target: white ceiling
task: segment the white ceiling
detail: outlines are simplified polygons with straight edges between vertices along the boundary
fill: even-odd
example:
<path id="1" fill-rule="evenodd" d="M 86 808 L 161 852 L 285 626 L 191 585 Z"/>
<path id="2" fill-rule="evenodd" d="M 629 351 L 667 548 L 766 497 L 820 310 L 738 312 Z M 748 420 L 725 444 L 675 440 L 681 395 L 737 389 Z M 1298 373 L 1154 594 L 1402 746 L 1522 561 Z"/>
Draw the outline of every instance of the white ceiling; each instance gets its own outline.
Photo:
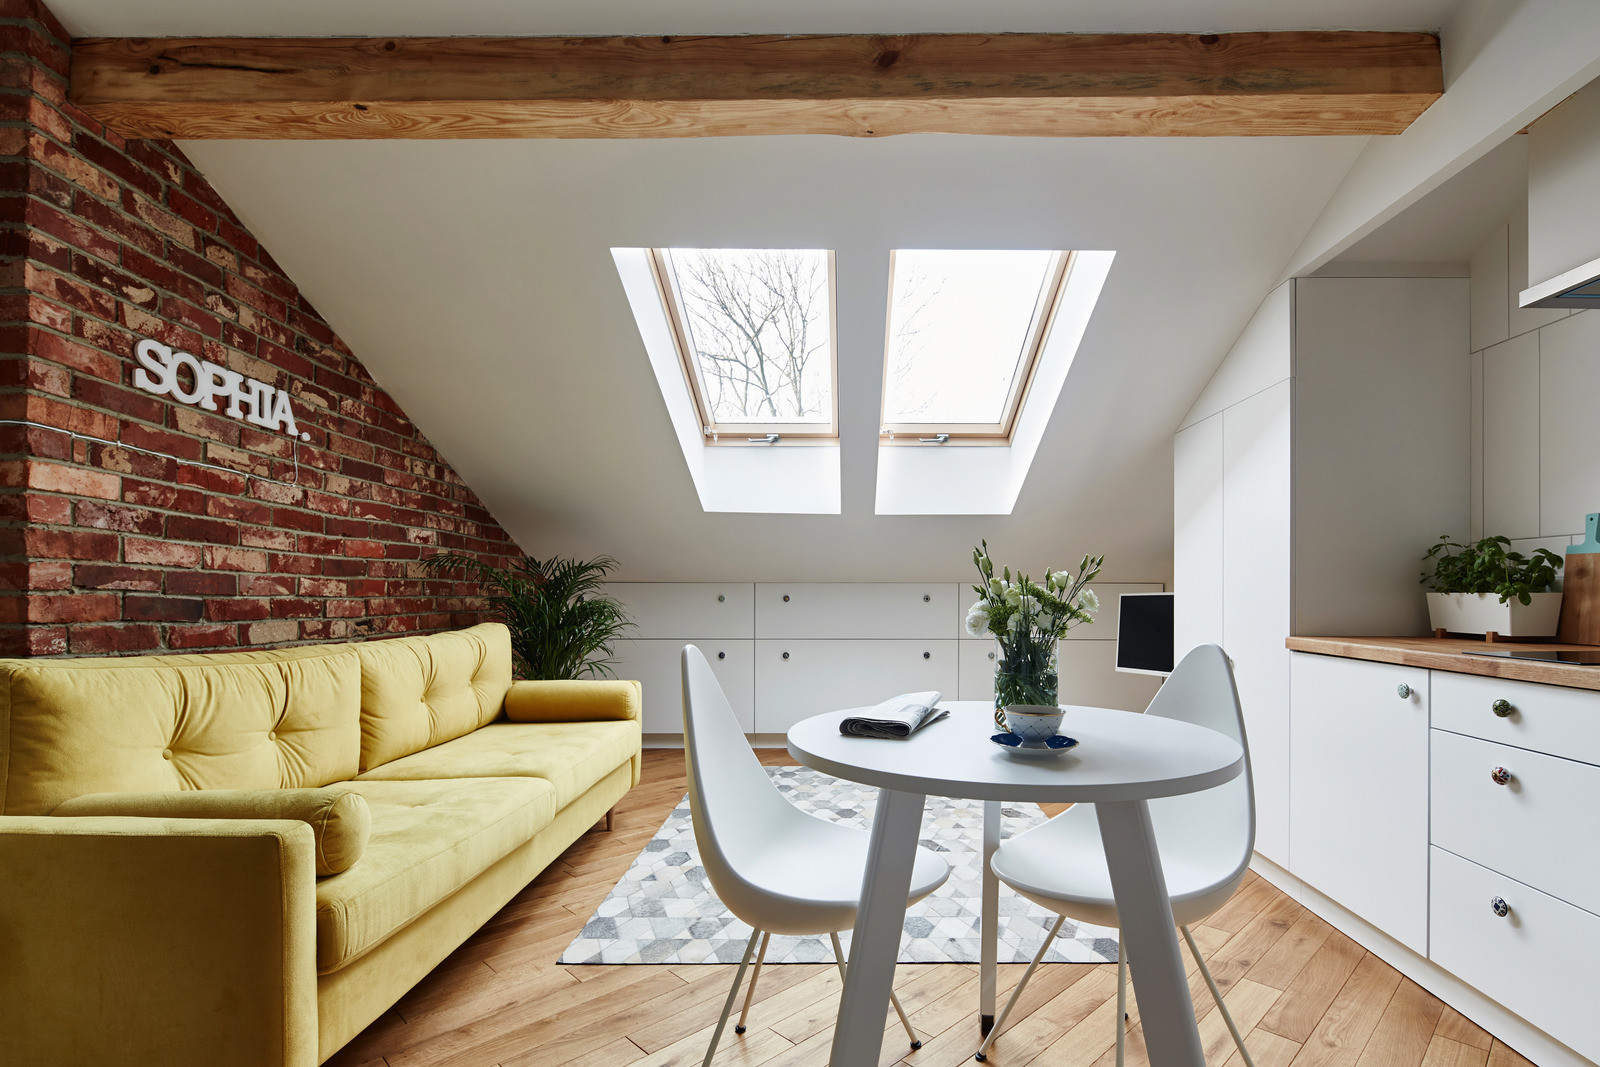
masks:
<path id="1" fill-rule="evenodd" d="M 186 142 L 183 147 L 345 339 L 527 551 L 615 554 L 629 579 L 922 579 L 966 577 L 970 546 L 986 536 L 999 558 L 1033 569 L 1104 550 L 1108 580 L 1167 580 L 1171 574 L 1171 433 L 1367 141 L 1363 138 L 1033 139 L 920 136 L 870 140 L 812 137 L 639 141 Z M 896 247 L 1033 247 L 1114 249 L 1119 253 L 1013 516 L 922 518 L 874 516 L 876 440 L 889 249 Z M 608 251 L 647 245 L 828 247 L 837 251 L 844 514 L 796 517 L 702 513 Z M 230 3 L 207 0 L 57 0 L 54 10 L 76 35 L 524 34 L 939 31 L 1209 31 L 1325 27 L 1411 29 L 1441 26 L 1453 0 L 1010 0 L 979 5 L 960 0 L 823 0 L 805 6 L 730 0 L 511 3 L 504 0 Z"/>
<path id="2" fill-rule="evenodd" d="M 51 7 L 75 36 L 555 35 L 793 33 L 1023 32 L 1221 32 L 1292 29 L 1432 30 L 1441 27 L 1457 0 L 986 0 L 810 0 L 806 4 L 753 0 L 455 0 L 271 0 L 139 0 L 53 0 Z"/>

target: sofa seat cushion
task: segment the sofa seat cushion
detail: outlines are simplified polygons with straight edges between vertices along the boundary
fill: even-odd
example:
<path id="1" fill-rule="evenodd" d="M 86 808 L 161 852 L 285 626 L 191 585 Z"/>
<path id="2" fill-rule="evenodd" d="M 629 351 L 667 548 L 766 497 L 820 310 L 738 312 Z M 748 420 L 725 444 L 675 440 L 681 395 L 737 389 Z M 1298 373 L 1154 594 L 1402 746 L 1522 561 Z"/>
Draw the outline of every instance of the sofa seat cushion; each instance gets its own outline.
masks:
<path id="1" fill-rule="evenodd" d="M 542 779 L 554 786 L 557 811 L 579 797 L 600 780 L 639 753 L 641 737 L 639 722 L 617 721 L 553 723 L 492 723 L 467 735 L 393 761 L 360 776 L 357 781 L 520 776 Z"/>
<path id="2" fill-rule="evenodd" d="M 552 821 L 557 809 L 551 784 L 531 777 L 482 778 L 470 779 L 350 782 L 347 787 L 364 797 L 371 812 L 372 832 L 360 860 L 346 871 L 317 881 L 317 962 L 319 974 L 332 973 L 359 958 L 517 848 Z"/>

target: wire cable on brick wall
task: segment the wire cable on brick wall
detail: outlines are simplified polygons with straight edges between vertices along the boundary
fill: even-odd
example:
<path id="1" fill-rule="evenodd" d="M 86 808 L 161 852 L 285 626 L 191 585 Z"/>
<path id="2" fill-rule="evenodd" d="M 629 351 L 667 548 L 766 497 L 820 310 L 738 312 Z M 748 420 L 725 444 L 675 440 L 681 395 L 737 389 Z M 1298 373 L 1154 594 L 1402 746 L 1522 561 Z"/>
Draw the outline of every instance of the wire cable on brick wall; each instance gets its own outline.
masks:
<path id="1" fill-rule="evenodd" d="M 26 420 L 0 419 L 0 425 L 29 427 L 67 434 L 72 441 L 83 440 L 163 458 L 172 459 L 176 462 L 243 476 L 248 480 L 252 478 L 280 485 L 298 485 L 298 442 L 291 440 L 291 450 L 294 467 L 294 477 L 287 482 L 246 471 L 196 460 L 188 460 L 153 450 L 116 441 L 111 441 L 59 427 Z"/>

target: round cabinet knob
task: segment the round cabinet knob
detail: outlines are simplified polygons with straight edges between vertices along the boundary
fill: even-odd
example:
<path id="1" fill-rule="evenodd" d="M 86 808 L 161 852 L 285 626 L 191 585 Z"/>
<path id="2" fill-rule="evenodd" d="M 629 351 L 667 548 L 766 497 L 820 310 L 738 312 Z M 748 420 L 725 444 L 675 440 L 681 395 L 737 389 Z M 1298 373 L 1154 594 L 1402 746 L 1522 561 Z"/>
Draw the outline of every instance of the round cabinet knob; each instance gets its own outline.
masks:
<path id="1" fill-rule="evenodd" d="M 1396 694 L 1402 699 L 1409 699 L 1414 691 L 1408 684 L 1402 683 L 1396 686 Z"/>
<path id="2" fill-rule="evenodd" d="M 987 658 L 990 660 L 996 660 L 996 653 L 992 651 L 987 653 Z"/>
<path id="3" fill-rule="evenodd" d="M 1491 779 L 1495 784 L 1503 786 L 1508 785 L 1513 776 L 1505 767 L 1497 766 L 1491 772 Z"/>
<path id="4" fill-rule="evenodd" d="M 1503 898 L 1497 896 L 1491 899 L 1490 905 L 1495 915 L 1502 918 L 1507 916 L 1511 909 L 1509 905 Z"/>
<path id="5" fill-rule="evenodd" d="M 722 603 L 726 601 L 725 595 L 719 594 L 717 598 L 718 602 Z"/>
<path id="6" fill-rule="evenodd" d="M 1496 699 L 1491 706 L 1491 709 L 1496 716 L 1503 718 L 1509 717 L 1513 713 L 1514 709 L 1510 702 L 1504 699 Z"/>
<path id="7" fill-rule="evenodd" d="M 782 653 L 782 658 L 787 661 L 790 657 L 790 654 L 787 650 Z"/>
<path id="8" fill-rule="evenodd" d="M 925 650 L 922 655 L 925 660 L 931 659 L 931 652 Z"/>
<path id="9" fill-rule="evenodd" d="M 719 651 L 717 654 L 717 658 L 720 660 L 725 660 L 726 656 L 725 651 Z"/>
<path id="10" fill-rule="evenodd" d="M 922 598 L 925 603 L 931 602 L 931 595 L 925 593 Z"/>

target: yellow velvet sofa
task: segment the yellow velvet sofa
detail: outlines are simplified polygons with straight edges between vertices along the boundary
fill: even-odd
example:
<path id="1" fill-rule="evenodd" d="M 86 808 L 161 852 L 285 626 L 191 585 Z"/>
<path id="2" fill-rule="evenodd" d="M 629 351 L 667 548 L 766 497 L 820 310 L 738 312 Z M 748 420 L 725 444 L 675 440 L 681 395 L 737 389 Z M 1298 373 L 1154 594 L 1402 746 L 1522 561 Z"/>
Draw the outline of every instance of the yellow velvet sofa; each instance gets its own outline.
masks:
<path id="1" fill-rule="evenodd" d="M 0 661 L 0 1062 L 21 1064 L 315 1067 L 377 1017 L 609 811 L 640 778 L 640 696 L 638 682 L 512 682 L 509 632 L 496 623 L 452 633 L 270 651 L 132 658 Z M 323 878 L 311 823 L 280 818 L 77 817 L 51 814 L 65 803 L 188 790 L 275 791 L 330 786 L 359 794 L 370 814 L 370 837 L 349 869 Z M 251 792 L 228 794 L 248 807 Z"/>

